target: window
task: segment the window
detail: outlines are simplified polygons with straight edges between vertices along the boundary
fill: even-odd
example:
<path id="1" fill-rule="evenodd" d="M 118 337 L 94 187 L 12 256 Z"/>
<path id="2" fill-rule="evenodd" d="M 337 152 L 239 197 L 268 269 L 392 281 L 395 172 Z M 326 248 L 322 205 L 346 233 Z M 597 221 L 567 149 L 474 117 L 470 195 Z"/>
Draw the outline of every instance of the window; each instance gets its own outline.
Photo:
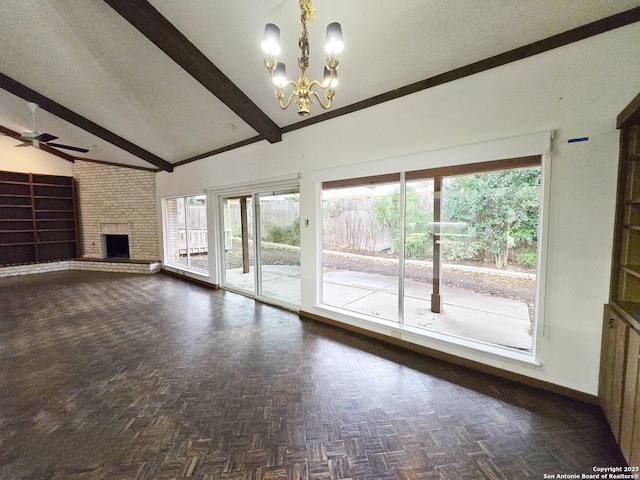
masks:
<path id="1" fill-rule="evenodd" d="M 398 212 L 388 215 L 382 210 L 399 206 L 400 176 L 371 179 L 364 185 L 343 185 L 338 183 L 323 191 L 323 303 L 393 321 L 398 320 L 399 257 L 398 252 L 400 237 L 400 220 Z"/>
<path id="2" fill-rule="evenodd" d="M 323 239 L 322 304 L 409 326 L 426 334 L 430 331 L 527 352 L 532 352 L 535 311 L 537 252 L 541 187 L 541 157 L 527 157 L 446 168 L 406 172 L 400 174 L 323 183 Z"/>
<path id="3" fill-rule="evenodd" d="M 199 196 L 179 197 L 165 200 L 166 250 L 165 263 L 170 266 L 183 269 L 191 270 L 195 272 L 208 275 L 209 271 L 208 249 L 207 214 L 206 195 L 198 195 Z"/>

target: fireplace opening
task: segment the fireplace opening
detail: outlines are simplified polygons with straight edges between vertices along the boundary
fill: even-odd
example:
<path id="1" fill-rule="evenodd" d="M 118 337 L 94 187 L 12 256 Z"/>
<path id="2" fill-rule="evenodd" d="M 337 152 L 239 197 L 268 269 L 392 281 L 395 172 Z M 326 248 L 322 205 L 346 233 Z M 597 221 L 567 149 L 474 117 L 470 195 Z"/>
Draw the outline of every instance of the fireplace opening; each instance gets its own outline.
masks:
<path id="1" fill-rule="evenodd" d="M 106 246 L 106 258 L 130 258 L 129 249 L 128 235 L 114 234 L 105 234 Z"/>

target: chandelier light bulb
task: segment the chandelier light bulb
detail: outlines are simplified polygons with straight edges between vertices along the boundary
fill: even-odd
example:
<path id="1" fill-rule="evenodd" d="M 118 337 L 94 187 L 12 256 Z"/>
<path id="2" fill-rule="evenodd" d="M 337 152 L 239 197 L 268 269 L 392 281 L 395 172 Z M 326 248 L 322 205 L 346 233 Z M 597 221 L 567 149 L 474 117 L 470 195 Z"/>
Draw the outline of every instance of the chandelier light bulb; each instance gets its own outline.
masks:
<path id="1" fill-rule="evenodd" d="M 337 22 L 333 22 L 327 26 L 326 34 L 326 38 L 325 51 L 328 55 L 334 56 L 339 54 L 344 50 L 344 45 L 342 37 L 342 33 L 341 24 Z"/>
<path id="2" fill-rule="evenodd" d="M 265 27 L 263 41 L 261 45 L 263 52 L 267 55 L 272 56 L 276 56 L 281 53 L 280 42 L 280 29 L 275 24 L 269 23 Z"/>
<path id="3" fill-rule="evenodd" d="M 278 88 L 282 88 L 286 86 L 287 82 L 288 82 L 286 74 L 286 67 L 284 63 L 278 62 L 273 73 L 273 77 L 272 78 L 273 82 Z"/>

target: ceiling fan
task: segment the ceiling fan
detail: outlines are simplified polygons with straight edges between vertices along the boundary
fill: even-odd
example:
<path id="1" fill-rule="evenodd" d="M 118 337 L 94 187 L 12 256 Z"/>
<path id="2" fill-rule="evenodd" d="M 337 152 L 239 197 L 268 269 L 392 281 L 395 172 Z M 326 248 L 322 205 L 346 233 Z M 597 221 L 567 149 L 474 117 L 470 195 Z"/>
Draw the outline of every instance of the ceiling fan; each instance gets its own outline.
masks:
<path id="1" fill-rule="evenodd" d="M 21 134 L 22 144 L 16 145 L 18 147 L 32 146 L 36 148 L 40 148 L 40 144 L 44 144 L 51 147 L 75 151 L 85 153 L 89 151 L 88 149 L 51 142 L 59 137 L 48 133 L 38 133 L 36 129 L 36 115 L 35 113 L 38 108 L 38 104 L 31 102 L 27 102 L 28 107 L 32 113 L 33 129 L 31 132 L 24 132 Z"/>

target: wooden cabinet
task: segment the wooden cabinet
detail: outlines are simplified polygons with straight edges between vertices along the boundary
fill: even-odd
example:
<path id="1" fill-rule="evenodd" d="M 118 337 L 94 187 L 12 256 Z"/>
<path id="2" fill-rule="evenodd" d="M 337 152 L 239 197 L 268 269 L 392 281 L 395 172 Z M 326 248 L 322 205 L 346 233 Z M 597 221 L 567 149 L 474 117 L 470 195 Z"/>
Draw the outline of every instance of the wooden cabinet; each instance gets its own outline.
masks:
<path id="1" fill-rule="evenodd" d="M 599 399 L 613 433 L 629 465 L 640 466 L 640 236 L 640 94 L 618 117 L 617 125 L 620 130 L 620 151 L 617 200 L 609 305 L 605 306 L 601 355 Z"/>
<path id="2" fill-rule="evenodd" d="M 600 402 L 614 435 L 629 465 L 640 466 L 640 333 L 633 328 L 614 310 L 610 306 L 605 306 L 603 329 L 602 351 L 599 392 Z"/>
<path id="3" fill-rule="evenodd" d="M 622 413 L 620 421 L 620 428 L 619 443 L 625 457 L 630 465 L 640 466 L 640 397 L 638 387 L 639 378 L 638 378 L 640 358 L 640 333 L 629 327 L 627 341 L 627 348 L 625 364 L 624 368 L 622 404 Z"/>
<path id="4" fill-rule="evenodd" d="M 73 258 L 77 257 L 77 224 L 76 217 L 75 184 L 72 177 L 10 172 L 0 171 L 0 265 L 17 264 Z"/>
<path id="5" fill-rule="evenodd" d="M 605 305 L 603 328 L 602 347 L 602 355 L 600 367 L 600 373 L 599 396 L 601 405 L 616 439 L 619 437 L 619 432 L 621 412 L 621 387 L 620 374 L 616 375 L 615 370 L 620 370 L 622 364 L 620 354 L 616 355 L 617 351 L 617 331 L 623 330 L 625 325 L 623 321 L 615 314 L 609 306 Z M 614 399 L 614 391 L 619 392 Z M 616 356 L 618 360 L 616 363 Z"/>

